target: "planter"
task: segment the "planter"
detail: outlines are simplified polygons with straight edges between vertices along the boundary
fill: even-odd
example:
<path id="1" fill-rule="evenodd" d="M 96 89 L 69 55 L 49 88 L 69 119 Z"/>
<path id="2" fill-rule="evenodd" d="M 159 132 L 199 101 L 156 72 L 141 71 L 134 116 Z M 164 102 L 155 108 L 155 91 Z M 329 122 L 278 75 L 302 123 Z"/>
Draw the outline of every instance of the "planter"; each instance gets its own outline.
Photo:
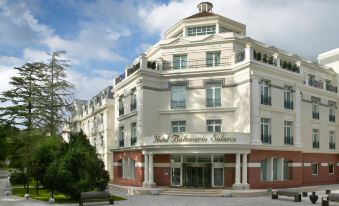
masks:
<path id="1" fill-rule="evenodd" d="M 315 194 L 315 192 L 311 192 L 313 193 L 309 196 L 311 202 L 314 204 L 316 203 L 318 199 L 318 195 Z"/>

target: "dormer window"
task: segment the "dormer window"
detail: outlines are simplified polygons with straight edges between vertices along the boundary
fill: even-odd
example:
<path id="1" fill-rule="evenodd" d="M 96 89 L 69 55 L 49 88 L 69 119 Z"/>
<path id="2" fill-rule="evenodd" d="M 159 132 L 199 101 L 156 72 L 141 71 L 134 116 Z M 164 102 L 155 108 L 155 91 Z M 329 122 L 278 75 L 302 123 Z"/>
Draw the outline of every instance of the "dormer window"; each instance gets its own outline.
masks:
<path id="1" fill-rule="evenodd" d="M 190 36 L 196 36 L 200 35 L 215 34 L 216 32 L 216 26 L 214 25 L 204 25 L 206 26 L 189 27 L 188 27 L 187 31 L 187 35 Z"/>

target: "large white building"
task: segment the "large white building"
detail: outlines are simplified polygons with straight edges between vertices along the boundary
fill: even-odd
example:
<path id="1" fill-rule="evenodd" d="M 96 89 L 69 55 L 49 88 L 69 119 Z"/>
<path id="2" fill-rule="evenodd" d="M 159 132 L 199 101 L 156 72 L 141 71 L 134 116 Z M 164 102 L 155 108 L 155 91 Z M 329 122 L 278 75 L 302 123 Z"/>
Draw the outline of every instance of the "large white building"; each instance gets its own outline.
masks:
<path id="1" fill-rule="evenodd" d="M 112 166 L 107 162 L 114 184 L 152 187 L 156 186 L 231 187 L 237 189 L 279 187 L 293 187 L 306 185 L 339 183 L 339 152 L 336 148 L 338 125 L 336 120 L 338 96 L 337 90 L 339 66 L 339 49 L 319 55 L 319 64 L 247 37 L 245 25 L 212 12 L 213 5 L 207 1 L 198 5 L 198 13 L 180 21 L 167 31 L 162 39 L 134 61 L 132 65 L 120 76 L 115 78 L 112 90 L 114 105 L 112 120 L 107 122 L 112 128 L 110 147 L 113 154 Z"/>

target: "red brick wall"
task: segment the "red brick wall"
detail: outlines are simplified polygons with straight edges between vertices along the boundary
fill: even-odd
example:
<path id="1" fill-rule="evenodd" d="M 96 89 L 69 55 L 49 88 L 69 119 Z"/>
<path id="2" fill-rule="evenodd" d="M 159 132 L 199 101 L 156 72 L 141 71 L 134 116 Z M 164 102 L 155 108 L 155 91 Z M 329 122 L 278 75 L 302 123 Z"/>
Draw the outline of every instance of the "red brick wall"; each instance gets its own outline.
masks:
<path id="1" fill-rule="evenodd" d="M 304 185 L 310 185 L 325 184 L 338 183 L 338 177 L 339 175 L 337 173 L 339 170 L 336 170 L 336 164 L 338 161 L 338 155 L 334 154 L 322 154 L 308 153 L 304 153 L 303 155 L 305 164 L 306 163 L 318 163 L 318 175 L 312 175 L 312 171 L 311 166 L 304 167 L 303 178 Z M 334 174 L 329 174 L 328 166 L 321 166 L 321 163 L 334 163 L 335 165 L 335 169 Z"/>
<path id="2" fill-rule="evenodd" d="M 122 178 L 122 166 L 114 166 L 113 169 L 114 177 L 113 182 L 114 184 L 130 186 L 142 186 L 142 184 L 144 180 L 144 168 L 142 167 L 135 167 L 135 177 L 134 179 L 130 179 Z M 132 151 L 114 152 L 113 155 L 113 162 L 115 163 L 120 162 L 124 158 L 130 158 L 134 160 L 136 162 L 143 162 L 143 156 L 140 150 L 136 151 Z"/>
<path id="3" fill-rule="evenodd" d="M 260 168 L 254 168 L 248 167 L 248 182 L 251 188 L 253 189 L 276 188 L 293 187 L 297 187 L 302 186 L 303 182 L 302 178 L 303 172 L 301 167 L 289 167 L 289 180 L 279 181 L 261 181 L 260 172 Z M 260 163 L 261 161 L 271 157 L 275 157 L 288 159 L 290 162 L 301 163 L 303 157 L 301 152 L 291 151 L 284 151 L 262 150 L 252 150 L 248 157 L 248 163 Z"/>
<path id="4" fill-rule="evenodd" d="M 170 167 L 154 167 L 154 180 L 157 186 L 170 186 Z M 154 155 L 154 163 L 170 163 L 170 156 L 169 154 L 166 154 L 162 155 Z"/>
<path id="5" fill-rule="evenodd" d="M 266 159 L 270 157 L 276 157 L 283 158 L 287 159 L 293 163 L 318 163 L 319 165 L 318 175 L 312 175 L 311 166 L 303 167 L 289 167 L 289 175 L 290 179 L 283 181 L 260 181 L 260 168 L 248 168 L 248 182 L 253 189 L 274 188 L 297 187 L 311 185 L 330 184 L 335 183 L 339 183 L 339 169 L 336 165 L 339 159 L 339 156 L 335 154 L 327 154 L 305 153 L 294 151 L 284 151 L 262 150 L 252 150 L 248 158 L 248 163 L 260 163 L 260 161 Z M 321 167 L 321 163 L 335 163 L 335 174 L 329 174 L 328 170 L 328 166 Z"/>
<path id="6" fill-rule="evenodd" d="M 229 188 L 232 187 L 235 181 L 235 167 L 225 167 L 224 170 L 224 186 L 225 188 Z M 235 163 L 235 154 L 225 154 L 224 159 L 225 157 L 225 163 Z"/>

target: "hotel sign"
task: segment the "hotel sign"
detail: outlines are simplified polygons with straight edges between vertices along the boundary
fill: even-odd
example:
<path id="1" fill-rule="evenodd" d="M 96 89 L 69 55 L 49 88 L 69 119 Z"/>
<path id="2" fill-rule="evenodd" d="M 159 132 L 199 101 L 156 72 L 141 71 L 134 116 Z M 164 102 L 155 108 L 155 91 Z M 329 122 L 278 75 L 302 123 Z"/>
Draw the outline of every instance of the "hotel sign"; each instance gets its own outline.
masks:
<path id="1" fill-rule="evenodd" d="M 152 143 L 199 143 L 216 142 L 231 143 L 235 143 L 236 141 L 236 137 L 225 137 L 224 133 L 220 135 L 216 134 L 212 134 L 214 135 L 210 137 L 203 135 L 204 136 L 196 135 L 189 135 L 187 134 L 183 135 L 177 134 L 174 134 L 170 135 L 155 135 L 154 138 L 154 142 Z"/>
<path id="2" fill-rule="evenodd" d="M 248 133 L 230 133 L 224 132 L 226 133 L 176 133 L 164 134 L 154 135 L 150 137 L 146 138 L 144 144 L 147 145 L 154 145 L 154 144 L 158 145 L 171 144 L 204 144 L 249 144 L 250 136 Z"/>

